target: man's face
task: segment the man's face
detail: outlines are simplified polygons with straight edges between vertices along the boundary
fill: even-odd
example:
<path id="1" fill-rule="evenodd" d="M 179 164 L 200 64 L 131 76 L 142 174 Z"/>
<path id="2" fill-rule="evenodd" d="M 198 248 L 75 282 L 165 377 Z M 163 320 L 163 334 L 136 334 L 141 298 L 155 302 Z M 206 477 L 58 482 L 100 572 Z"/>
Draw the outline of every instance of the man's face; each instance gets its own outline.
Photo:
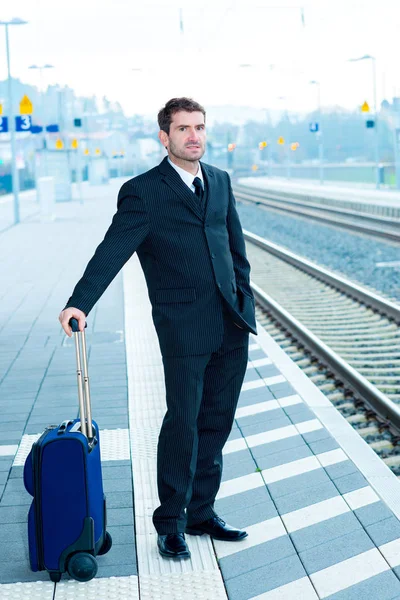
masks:
<path id="1" fill-rule="evenodd" d="M 202 158 L 205 152 L 206 142 L 206 134 L 204 116 L 201 112 L 190 112 L 180 111 L 173 114 L 169 135 L 164 132 L 165 145 L 169 147 L 169 152 L 177 158 L 188 161 L 196 161 Z"/>

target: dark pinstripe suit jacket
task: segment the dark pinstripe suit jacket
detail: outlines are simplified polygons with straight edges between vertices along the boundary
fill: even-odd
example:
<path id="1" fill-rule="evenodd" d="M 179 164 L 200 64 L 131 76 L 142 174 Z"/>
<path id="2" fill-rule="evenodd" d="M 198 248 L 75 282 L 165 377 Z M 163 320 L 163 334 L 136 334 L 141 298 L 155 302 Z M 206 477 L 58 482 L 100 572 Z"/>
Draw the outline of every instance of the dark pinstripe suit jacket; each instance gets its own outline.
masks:
<path id="1" fill-rule="evenodd" d="M 158 336 L 162 354 L 169 356 L 180 356 L 213 352 L 221 345 L 224 329 L 222 303 L 226 306 L 234 321 L 247 331 L 256 332 L 254 297 L 249 284 L 250 266 L 247 260 L 243 235 L 228 174 L 220 169 L 201 163 L 208 191 L 205 212 L 200 209 L 197 198 L 165 158 L 157 167 L 124 183 L 119 193 L 116 213 L 109 228 L 68 301 L 66 307 L 73 306 L 88 313 L 129 258 L 136 250 L 146 279 L 154 323 Z"/>

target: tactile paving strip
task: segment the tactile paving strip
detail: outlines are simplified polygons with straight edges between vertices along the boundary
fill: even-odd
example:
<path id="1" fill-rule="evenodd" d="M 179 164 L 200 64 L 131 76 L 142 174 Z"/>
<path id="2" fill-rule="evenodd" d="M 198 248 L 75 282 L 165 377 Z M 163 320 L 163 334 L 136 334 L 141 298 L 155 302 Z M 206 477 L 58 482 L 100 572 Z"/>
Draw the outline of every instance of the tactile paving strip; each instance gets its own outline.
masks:
<path id="1" fill-rule="evenodd" d="M 157 535 L 152 522 L 152 513 L 159 503 L 157 494 L 156 477 L 156 450 L 159 431 L 162 419 L 165 413 L 165 387 L 163 377 L 162 359 L 151 316 L 151 307 L 146 290 L 146 283 L 137 258 L 133 256 L 124 269 L 125 324 L 129 395 L 129 419 L 133 476 L 135 484 L 135 515 L 140 597 L 146 600 L 157 600 L 164 598 L 171 600 L 179 600 L 189 598 L 195 600 L 226 600 L 227 596 L 209 536 L 196 537 L 192 536 L 186 537 L 191 551 L 191 559 L 182 561 L 173 561 L 164 559 L 159 555 L 157 547 Z"/>
<path id="2" fill-rule="evenodd" d="M 55 600 L 139 600 L 138 583 L 138 576 L 131 576 L 129 577 L 121 577 L 99 578 L 94 579 L 88 582 L 82 583 L 72 580 L 58 583 L 56 586 Z M 27 595 L 23 600 L 32 600 Z"/>
<path id="3" fill-rule="evenodd" d="M 0 584 L 0 600 L 53 600 L 54 592 L 54 583 L 50 582 L 44 582 L 41 581 L 37 582 L 5 584 Z"/>
<path id="4" fill-rule="evenodd" d="M 14 459 L 13 466 L 24 466 L 27 457 L 31 449 L 33 443 L 40 437 L 41 433 L 30 435 L 24 435 L 21 440 L 18 450 Z"/>
<path id="5" fill-rule="evenodd" d="M 100 430 L 100 439 L 101 461 L 109 461 L 130 460 L 130 452 L 129 433 L 128 429 L 120 429 L 110 430 L 104 429 L 106 430 Z"/>
<path id="6" fill-rule="evenodd" d="M 196 600 L 226 600 L 227 596 L 221 577 L 218 571 L 212 571 L 192 572 L 149 577 L 143 575 L 140 580 L 140 596 L 141 600 L 152 600 L 164 598 L 167 600 L 181 600 L 185 599 Z"/>

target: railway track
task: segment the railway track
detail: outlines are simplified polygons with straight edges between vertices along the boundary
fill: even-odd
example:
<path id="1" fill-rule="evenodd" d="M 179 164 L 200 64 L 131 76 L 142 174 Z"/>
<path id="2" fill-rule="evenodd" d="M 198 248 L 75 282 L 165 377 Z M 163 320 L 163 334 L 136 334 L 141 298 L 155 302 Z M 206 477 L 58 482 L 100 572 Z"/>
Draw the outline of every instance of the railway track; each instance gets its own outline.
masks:
<path id="1" fill-rule="evenodd" d="M 242 201 L 252 203 L 285 213 L 304 217 L 369 235 L 400 243 L 400 221 L 397 217 L 374 214 L 371 206 L 360 204 L 360 209 L 363 208 L 365 212 L 352 210 L 345 207 L 345 201 L 336 200 L 336 207 L 333 200 L 329 200 L 329 204 L 323 203 L 317 199 L 296 197 L 286 192 L 264 190 L 236 184 L 234 188 L 235 198 Z"/>
<path id="2" fill-rule="evenodd" d="M 248 258 L 252 266 L 252 288 L 257 301 L 257 318 L 264 327 L 326 395 L 343 415 L 395 473 L 400 477 L 400 306 L 390 299 L 353 283 L 254 234 L 244 231 Z"/>

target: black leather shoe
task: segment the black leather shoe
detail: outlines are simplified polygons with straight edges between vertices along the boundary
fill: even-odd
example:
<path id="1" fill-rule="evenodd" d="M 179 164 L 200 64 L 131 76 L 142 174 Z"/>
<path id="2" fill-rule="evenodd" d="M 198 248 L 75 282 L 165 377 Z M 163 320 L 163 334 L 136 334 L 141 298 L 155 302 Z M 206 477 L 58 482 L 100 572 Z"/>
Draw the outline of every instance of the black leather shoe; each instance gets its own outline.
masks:
<path id="1" fill-rule="evenodd" d="M 163 557 L 168 558 L 190 558 L 191 554 L 186 544 L 185 537 L 183 533 L 172 533 L 174 534 L 160 535 L 159 533 L 157 542 L 158 546 L 159 552 Z"/>
<path id="2" fill-rule="evenodd" d="M 230 526 L 223 520 L 220 517 L 216 516 L 204 522 L 190 526 L 186 526 L 185 532 L 191 535 L 201 535 L 204 533 L 209 534 L 213 539 L 225 541 L 238 541 L 243 539 L 248 536 L 247 531 L 236 529 Z"/>

